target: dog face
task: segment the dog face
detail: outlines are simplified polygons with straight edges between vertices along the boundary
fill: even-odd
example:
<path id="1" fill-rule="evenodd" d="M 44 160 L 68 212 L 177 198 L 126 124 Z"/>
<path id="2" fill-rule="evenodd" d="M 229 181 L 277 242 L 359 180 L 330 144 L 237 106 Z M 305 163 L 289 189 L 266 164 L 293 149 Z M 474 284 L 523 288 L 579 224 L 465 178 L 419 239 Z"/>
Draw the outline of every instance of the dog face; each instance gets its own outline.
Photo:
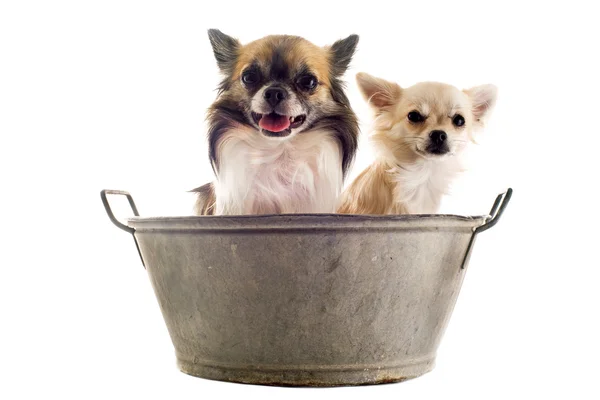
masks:
<path id="1" fill-rule="evenodd" d="M 311 129 L 332 127 L 342 146 L 344 169 L 348 166 L 356 149 L 358 128 L 340 79 L 350 63 L 359 38 L 353 35 L 330 46 L 319 47 L 302 38 L 293 36 L 269 36 L 244 45 L 237 40 L 217 30 L 210 29 L 209 37 L 217 63 L 224 78 L 219 87 L 219 96 L 209 111 L 211 159 L 218 169 L 218 156 L 215 149 L 220 138 L 228 129 L 241 127 L 248 130 L 249 134 L 258 134 L 273 141 L 284 141 Z"/>
<path id="2" fill-rule="evenodd" d="M 245 109 L 248 120 L 265 136 L 282 138 L 299 133 L 314 122 L 333 100 L 330 89 L 330 74 L 327 50 L 318 47 L 300 38 L 288 37 L 269 37 L 253 43 L 245 48 L 234 73 L 232 84 Z"/>
<path id="3" fill-rule="evenodd" d="M 338 101 L 345 101 L 338 79 L 346 69 L 355 49 L 358 38 L 354 35 L 325 48 L 319 47 L 299 37 L 289 36 L 269 36 L 243 46 L 236 40 L 217 30 L 209 30 L 209 37 L 220 68 L 226 77 L 220 88 L 225 97 L 236 101 L 247 122 L 267 137 L 284 138 L 310 128 L 312 124 L 324 115 L 335 110 Z"/>
<path id="4" fill-rule="evenodd" d="M 450 85 L 433 82 L 423 82 L 407 88 L 402 88 L 398 85 L 360 72 L 357 76 L 357 82 L 363 95 L 376 111 L 376 129 L 379 133 L 376 140 L 392 151 L 397 159 L 418 158 L 439 159 L 459 153 L 473 137 L 472 133 L 482 127 L 495 102 L 497 90 L 494 85 L 484 85 L 462 91 Z"/>

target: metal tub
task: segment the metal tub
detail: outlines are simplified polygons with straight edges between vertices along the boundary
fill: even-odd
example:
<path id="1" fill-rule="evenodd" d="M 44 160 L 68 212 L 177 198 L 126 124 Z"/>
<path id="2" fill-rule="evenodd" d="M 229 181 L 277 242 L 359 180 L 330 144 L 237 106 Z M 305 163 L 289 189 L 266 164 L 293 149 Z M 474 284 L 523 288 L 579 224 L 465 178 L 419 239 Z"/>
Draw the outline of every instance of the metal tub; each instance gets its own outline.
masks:
<path id="1" fill-rule="evenodd" d="M 489 216 L 471 217 L 444 215 L 368 216 L 350 215 L 291 215 L 148 218 L 133 217 L 123 224 L 115 218 L 107 198 L 110 194 L 126 195 L 137 217 L 136 204 L 127 192 L 104 190 L 101 195 L 109 217 L 118 227 L 132 234 L 149 276 L 174 346 L 179 368 L 187 374 L 210 379 L 257 384 L 307 386 L 357 385 L 401 381 L 419 376 L 433 369 L 438 347 L 458 296 L 476 235 L 496 224 L 512 195 L 512 189 L 498 196 Z"/>

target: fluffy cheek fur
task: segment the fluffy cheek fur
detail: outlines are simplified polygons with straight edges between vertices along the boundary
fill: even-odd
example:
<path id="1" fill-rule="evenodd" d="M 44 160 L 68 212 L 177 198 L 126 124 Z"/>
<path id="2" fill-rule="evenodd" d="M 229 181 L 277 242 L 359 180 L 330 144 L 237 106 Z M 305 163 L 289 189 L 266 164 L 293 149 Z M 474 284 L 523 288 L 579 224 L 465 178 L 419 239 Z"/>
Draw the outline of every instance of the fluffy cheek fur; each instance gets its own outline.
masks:
<path id="1" fill-rule="evenodd" d="M 361 214 L 432 214 L 438 211 L 442 197 L 446 193 L 453 178 L 463 170 L 460 157 L 452 156 L 446 156 L 434 158 L 426 158 L 413 151 L 414 144 L 397 140 L 398 132 L 390 131 L 376 131 L 371 138 L 377 153 L 377 161 L 372 165 L 362 172 L 343 194 L 339 200 L 338 213 Z"/>
<path id="2" fill-rule="evenodd" d="M 222 163 L 217 174 L 218 179 L 215 184 L 216 204 L 215 214 L 238 214 L 319 213 L 330 213 L 335 211 L 336 200 L 343 186 L 343 175 L 340 166 L 341 153 L 339 143 L 328 130 L 313 130 L 283 141 L 266 137 L 250 128 L 239 126 L 225 133 L 218 144 L 218 159 L 228 161 Z"/>
<path id="3" fill-rule="evenodd" d="M 217 178 L 213 185 L 205 185 L 195 190 L 198 194 L 197 212 L 223 215 L 289 213 L 330 213 L 335 211 L 336 200 L 342 188 L 344 175 L 353 160 L 357 145 L 358 125 L 340 80 L 351 60 L 358 42 L 358 36 L 352 35 L 329 46 L 319 47 L 299 37 L 283 35 L 272 35 L 244 45 L 237 40 L 217 30 L 209 30 L 209 36 L 218 65 L 224 78 L 219 87 L 219 96 L 209 112 L 209 156 Z M 262 114 L 273 111 L 281 115 L 305 115 L 306 119 L 285 138 L 274 138 L 262 133 L 252 117 L 252 111 Z M 289 98 L 265 109 L 264 88 L 274 82 L 288 89 Z M 320 84 L 308 90 L 299 82 L 308 75 L 313 75 Z M 258 79 L 244 82 L 241 75 L 249 67 L 255 68 Z"/>
<path id="4" fill-rule="evenodd" d="M 438 211 L 442 197 L 447 191 L 453 179 L 463 170 L 460 155 L 471 139 L 473 128 L 480 129 L 495 101 L 496 89 L 491 84 L 478 87 L 463 92 L 444 84 L 429 83 L 403 92 L 398 85 L 364 74 L 358 74 L 358 83 L 365 97 L 375 108 L 374 132 L 371 137 L 378 159 L 358 177 L 342 195 L 338 209 L 339 213 L 366 214 L 432 214 Z M 435 129 L 442 130 L 448 134 L 449 154 L 442 156 L 424 153 L 430 132 Z M 405 118 L 408 112 L 416 109 L 428 117 L 424 123 L 413 124 Z M 465 117 L 465 124 L 462 128 L 453 126 L 451 116 L 458 112 Z"/>

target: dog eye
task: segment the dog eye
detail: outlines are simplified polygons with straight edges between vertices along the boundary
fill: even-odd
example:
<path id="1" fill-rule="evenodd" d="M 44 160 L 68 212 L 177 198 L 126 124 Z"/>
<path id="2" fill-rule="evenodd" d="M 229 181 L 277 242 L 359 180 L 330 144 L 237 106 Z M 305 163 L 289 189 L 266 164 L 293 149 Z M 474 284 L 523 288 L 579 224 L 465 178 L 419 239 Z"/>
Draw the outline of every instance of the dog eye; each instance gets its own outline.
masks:
<path id="1" fill-rule="evenodd" d="M 463 126 L 465 122 L 464 117 L 459 114 L 456 114 L 453 118 L 453 120 L 452 121 L 455 126 L 459 127 Z"/>
<path id="2" fill-rule="evenodd" d="M 250 71 L 245 71 L 242 75 L 242 82 L 247 85 L 251 85 L 256 84 L 259 80 L 259 75 L 256 71 L 248 70 Z"/>
<path id="3" fill-rule="evenodd" d="M 407 116 L 408 120 L 414 123 L 419 123 L 424 121 L 425 119 L 425 117 L 417 111 L 410 111 Z"/>
<path id="4" fill-rule="evenodd" d="M 318 83 L 317 78 L 311 75 L 306 75 L 301 77 L 297 80 L 297 84 L 300 89 L 306 91 L 310 91 L 314 89 L 317 85 Z"/>

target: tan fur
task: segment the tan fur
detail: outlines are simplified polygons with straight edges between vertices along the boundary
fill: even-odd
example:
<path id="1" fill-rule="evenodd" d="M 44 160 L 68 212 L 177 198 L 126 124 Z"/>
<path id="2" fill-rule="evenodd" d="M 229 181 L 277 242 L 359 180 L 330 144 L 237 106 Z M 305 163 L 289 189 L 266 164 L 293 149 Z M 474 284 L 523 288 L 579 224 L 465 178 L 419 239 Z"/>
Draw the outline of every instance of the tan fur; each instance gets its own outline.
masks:
<path id="1" fill-rule="evenodd" d="M 446 193 L 451 181 L 462 169 L 459 156 L 469 141 L 473 140 L 473 133 L 483 127 L 484 122 L 495 102 L 496 88 L 490 84 L 462 91 L 443 83 L 423 82 L 402 90 L 397 84 L 359 72 L 357 82 L 363 95 L 375 111 L 374 129 L 371 137 L 377 156 L 376 161 L 358 176 L 342 195 L 339 202 L 338 212 L 350 214 L 385 214 L 434 213 L 438 211 L 442 195 Z M 428 152 L 429 136 L 433 130 L 442 130 L 447 134 L 449 151 L 446 155 L 435 155 Z M 417 111 L 427 118 L 421 123 L 414 123 L 408 120 L 407 116 L 410 111 Z M 453 124 L 453 118 L 457 113 L 465 118 L 465 124 L 460 127 Z"/>
<path id="2" fill-rule="evenodd" d="M 388 176 L 385 165 L 378 163 L 374 163 L 363 171 L 343 194 L 337 212 L 344 214 L 389 214 L 389 210 L 393 202 L 393 193 L 394 185 Z"/>
<path id="3" fill-rule="evenodd" d="M 214 54 L 223 77 L 217 98 L 208 111 L 208 126 L 209 155 L 216 177 L 214 183 L 197 189 L 198 197 L 195 213 L 199 214 L 232 215 L 295 213 L 331 213 L 335 211 L 346 173 L 357 149 L 358 123 L 350 107 L 341 79 L 351 60 L 358 42 L 358 35 L 352 35 L 334 42 L 331 46 L 319 47 L 300 37 L 284 35 L 271 35 L 244 45 L 238 40 L 212 28 L 209 35 Z M 271 98 L 274 89 L 285 95 Z M 310 79 L 309 84 L 303 83 L 306 78 Z M 280 125 L 272 125 L 275 119 Z"/>
<path id="4" fill-rule="evenodd" d="M 234 73 L 234 78 L 238 79 L 245 68 L 255 60 L 268 65 L 272 61 L 273 49 L 277 48 L 279 44 L 285 43 L 287 51 L 283 54 L 288 65 L 295 65 L 299 66 L 306 63 L 323 86 L 320 91 L 330 86 L 329 65 L 328 61 L 330 54 L 327 47 L 320 47 L 300 37 L 281 35 L 271 35 L 249 43 L 241 47 L 240 54 Z"/>
<path id="5" fill-rule="evenodd" d="M 216 203 L 216 198 L 214 188 L 214 186 L 211 182 L 202 186 L 192 190 L 190 192 L 198 193 L 195 204 L 194 211 L 195 215 L 214 215 L 215 211 Z"/>

